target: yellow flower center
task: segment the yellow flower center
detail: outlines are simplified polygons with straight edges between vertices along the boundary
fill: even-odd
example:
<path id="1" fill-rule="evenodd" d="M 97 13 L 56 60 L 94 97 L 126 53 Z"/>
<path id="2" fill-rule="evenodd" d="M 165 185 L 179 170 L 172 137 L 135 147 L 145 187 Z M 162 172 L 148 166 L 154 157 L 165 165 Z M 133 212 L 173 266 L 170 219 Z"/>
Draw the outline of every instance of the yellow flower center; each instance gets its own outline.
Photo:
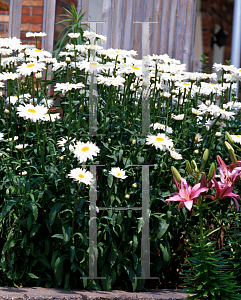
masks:
<path id="1" fill-rule="evenodd" d="M 81 151 L 85 152 L 89 150 L 89 148 L 90 147 L 86 146 L 82 148 Z"/>
<path id="2" fill-rule="evenodd" d="M 35 52 L 43 52 L 40 50 L 35 50 Z"/>
<path id="3" fill-rule="evenodd" d="M 117 173 L 117 176 L 120 176 L 121 174 L 122 173 Z"/>
<path id="4" fill-rule="evenodd" d="M 63 86 L 70 86 L 70 84 L 66 84 Z"/>
<path id="5" fill-rule="evenodd" d="M 84 178 L 84 175 L 80 174 L 77 176 L 80 178 Z"/>
<path id="6" fill-rule="evenodd" d="M 97 65 L 97 63 L 88 63 L 91 65 Z"/>
<path id="7" fill-rule="evenodd" d="M 133 69 L 140 70 L 138 67 L 132 66 Z"/>
<path id="8" fill-rule="evenodd" d="M 240 138 L 240 136 L 238 135 L 234 135 L 235 137 Z"/>
<path id="9" fill-rule="evenodd" d="M 183 82 L 183 85 L 185 85 L 189 86 L 189 83 Z"/>
<path id="10" fill-rule="evenodd" d="M 107 79 L 110 80 L 114 80 L 116 79 L 110 78 Z"/>
<path id="11" fill-rule="evenodd" d="M 28 112 L 32 113 L 36 113 L 36 110 L 34 109 L 28 109 Z"/>
<path id="12" fill-rule="evenodd" d="M 27 67 L 30 68 L 35 66 L 35 64 L 28 64 Z"/>
<path id="13" fill-rule="evenodd" d="M 199 142 L 198 141 L 198 138 L 196 136 L 194 139 L 195 143 Z"/>
<path id="14" fill-rule="evenodd" d="M 156 141 L 161 141 L 159 142 L 164 141 L 164 139 L 159 137 L 158 138 L 157 136 Z"/>
<path id="15" fill-rule="evenodd" d="M 120 51 L 115 51 L 116 53 L 120 53 Z"/>

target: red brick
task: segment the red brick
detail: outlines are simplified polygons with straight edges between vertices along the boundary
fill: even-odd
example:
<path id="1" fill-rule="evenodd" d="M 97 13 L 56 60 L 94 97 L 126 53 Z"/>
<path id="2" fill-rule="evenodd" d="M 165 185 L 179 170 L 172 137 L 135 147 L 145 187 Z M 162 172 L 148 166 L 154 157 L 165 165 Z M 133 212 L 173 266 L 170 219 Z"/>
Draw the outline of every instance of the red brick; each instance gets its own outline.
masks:
<path id="1" fill-rule="evenodd" d="M 42 23 L 43 21 L 43 17 L 41 16 L 22 16 L 21 21 L 23 23 Z"/>
<path id="2" fill-rule="evenodd" d="M 8 32 L 1 32 L 0 34 L 0 38 L 7 38 L 8 36 Z"/>
<path id="3" fill-rule="evenodd" d="M 26 7 L 22 7 L 22 15 L 30 15 L 30 8 Z"/>
<path id="4" fill-rule="evenodd" d="M 9 22 L 9 15 L 1 15 L 0 19 L 1 17 L 1 23 L 5 22 Z"/>
<path id="5" fill-rule="evenodd" d="M 43 6 L 44 4 L 44 0 L 22 0 L 22 5 L 25 6 Z"/>
<path id="6" fill-rule="evenodd" d="M 0 15 L 7 15 L 8 13 L 8 11 L 0 11 Z"/>
<path id="7" fill-rule="evenodd" d="M 30 31 L 33 32 L 41 32 L 42 30 L 42 24 L 31 24 L 30 27 Z"/>
<path id="8" fill-rule="evenodd" d="M 21 24 L 21 31 L 27 31 L 28 33 L 30 25 L 28 24 Z"/>
<path id="9" fill-rule="evenodd" d="M 39 7 L 40 8 L 32 8 L 32 15 L 43 15 L 43 8 Z"/>

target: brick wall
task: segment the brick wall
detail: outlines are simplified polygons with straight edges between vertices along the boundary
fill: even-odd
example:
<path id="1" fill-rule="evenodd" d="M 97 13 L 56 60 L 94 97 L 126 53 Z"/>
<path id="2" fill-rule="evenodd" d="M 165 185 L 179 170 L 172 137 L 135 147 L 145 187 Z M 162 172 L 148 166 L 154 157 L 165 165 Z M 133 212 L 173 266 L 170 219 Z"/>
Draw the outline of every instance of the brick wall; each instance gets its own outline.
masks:
<path id="1" fill-rule="evenodd" d="M 0 38 L 7 38 L 8 36 L 8 31 L 7 33 L 8 28 L 9 16 L 9 12 L 7 11 L 0 11 Z"/>
<path id="2" fill-rule="evenodd" d="M 23 43 L 26 44 L 35 44 L 35 40 L 32 38 L 26 38 L 26 33 L 29 32 L 41 32 L 42 30 L 43 18 L 43 12 L 44 0 L 22 0 L 22 8 L 21 27 L 20 38 Z M 38 42 L 37 47 L 41 49 L 41 38 L 38 38 Z"/>
<path id="3" fill-rule="evenodd" d="M 63 9 L 66 8 L 68 9 L 71 5 L 72 2 L 75 6 L 77 9 L 77 0 L 57 0 L 56 3 L 56 12 L 55 21 L 56 23 L 60 21 L 64 20 L 64 17 L 60 17 L 60 15 L 65 14 L 67 14 L 67 12 Z M 55 26 L 54 43 L 54 45 L 57 41 L 59 34 L 64 28 L 70 24 L 70 22 L 63 22 L 63 23 L 56 25 Z"/>
<path id="4" fill-rule="evenodd" d="M 202 20 L 203 34 L 203 47 L 204 55 L 208 56 L 209 63 L 209 67 L 212 68 L 213 56 L 213 51 L 211 47 L 211 39 L 214 33 L 215 24 L 221 25 L 228 36 L 225 46 L 224 51 L 224 62 L 231 59 L 231 48 L 232 32 L 233 10 L 233 1 L 227 0 L 218 0 L 214 1 L 206 0 L 202 0 L 201 3 Z"/>

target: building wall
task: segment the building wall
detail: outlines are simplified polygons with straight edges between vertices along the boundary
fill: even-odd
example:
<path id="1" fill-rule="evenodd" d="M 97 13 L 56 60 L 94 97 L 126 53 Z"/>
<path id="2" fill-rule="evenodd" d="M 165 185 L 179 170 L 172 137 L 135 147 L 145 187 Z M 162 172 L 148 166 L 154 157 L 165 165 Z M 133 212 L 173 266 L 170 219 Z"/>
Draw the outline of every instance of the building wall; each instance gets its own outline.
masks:
<path id="1" fill-rule="evenodd" d="M 215 25 L 219 25 L 223 27 L 224 30 L 228 36 L 224 49 L 224 62 L 231 59 L 231 48 L 232 32 L 233 10 L 233 0 L 217 0 L 219 1 L 202 0 L 201 3 L 202 22 L 203 32 L 203 47 L 204 55 L 208 56 L 209 64 L 210 71 L 212 71 L 213 59 L 213 50 L 211 46 L 211 39 L 213 36 L 215 29 Z"/>

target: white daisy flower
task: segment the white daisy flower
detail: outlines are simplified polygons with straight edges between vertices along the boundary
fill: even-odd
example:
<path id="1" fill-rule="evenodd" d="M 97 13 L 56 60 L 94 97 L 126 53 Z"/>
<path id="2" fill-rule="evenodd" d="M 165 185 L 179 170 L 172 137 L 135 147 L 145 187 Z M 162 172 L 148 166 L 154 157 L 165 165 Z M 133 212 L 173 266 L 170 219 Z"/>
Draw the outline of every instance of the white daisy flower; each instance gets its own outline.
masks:
<path id="1" fill-rule="evenodd" d="M 152 145 L 156 147 L 156 149 L 161 149 L 163 151 L 169 150 L 169 149 L 173 148 L 173 141 L 169 138 L 163 133 L 159 133 L 156 137 L 156 135 L 148 135 L 146 139 L 147 140 L 146 143 L 148 145 Z"/>
<path id="2" fill-rule="evenodd" d="M 0 80 L 6 81 L 4 80 L 14 80 L 18 78 L 19 76 L 20 75 L 15 73 L 9 72 L 2 72 L 4 73 L 0 74 Z"/>
<path id="3" fill-rule="evenodd" d="M 14 136 L 14 139 L 13 140 L 16 141 L 17 141 L 19 137 L 18 136 Z M 11 142 L 11 140 L 12 142 L 12 138 L 9 138 L 8 141 Z"/>
<path id="4" fill-rule="evenodd" d="M 183 158 L 181 154 L 180 154 L 174 150 L 170 150 L 170 154 L 173 159 L 177 160 L 181 160 Z"/>
<path id="5" fill-rule="evenodd" d="M 217 137 L 221 137 L 221 132 L 216 132 L 215 135 Z"/>
<path id="6" fill-rule="evenodd" d="M 80 183 L 84 183 L 88 185 L 90 185 L 93 179 L 93 174 L 90 172 L 80 168 L 76 168 L 72 170 L 71 170 L 69 174 L 67 175 L 75 181 L 78 181 Z"/>
<path id="7" fill-rule="evenodd" d="M 80 35 L 80 33 L 70 33 L 67 35 L 71 38 L 76 38 L 77 39 Z"/>
<path id="8" fill-rule="evenodd" d="M 63 95 L 64 94 L 69 91 L 73 89 L 77 89 L 84 88 L 84 84 L 80 83 L 75 84 L 71 84 L 68 82 L 64 83 L 57 83 L 55 87 L 54 91 L 62 91 Z"/>
<path id="9" fill-rule="evenodd" d="M 17 108 L 17 114 L 25 119 L 29 119 L 35 122 L 42 119 L 44 115 L 46 115 L 48 110 L 46 107 L 38 105 L 34 106 L 30 104 L 25 104 L 27 105 L 21 105 L 18 107 Z"/>
<path id="10" fill-rule="evenodd" d="M 24 63 L 18 67 L 17 68 L 17 72 L 19 72 L 21 74 L 26 76 L 27 75 L 31 75 L 32 72 L 40 72 L 44 69 L 46 69 L 45 65 L 44 63 L 36 62 L 31 62 L 27 64 L 25 63 Z"/>
<path id="11" fill-rule="evenodd" d="M 53 113 L 51 114 L 47 114 L 42 117 L 41 120 L 46 121 L 51 121 L 53 122 L 60 118 L 60 113 Z"/>
<path id="12" fill-rule="evenodd" d="M 202 113 L 202 112 L 196 109 L 192 108 L 192 113 L 196 115 L 201 115 Z"/>
<path id="13" fill-rule="evenodd" d="M 99 84 L 103 84 L 107 86 L 111 86 L 112 85 L 117 87 L 122 86 L 125 81 L 125 79 L 119 76 L 115 77 L 105 77 L 101 75 L 100 74 L 97 78 Z"/>
<path id="14" fill-rule="evenodd" d="M 27 144 L 22 145 L 24 144 L 19 144 L 15 146 L 15 148 L 20 150 L 24 148 L 23 147 L 25 148 L 29 145 Z"/>
<path id="15" fill-rule="evenodd" d="M 110 172 L 108 173 L 110 174 L 117 178 L 124 179 L 128 177 L 129 176 L 125 175 L 125 171 L 121 169 L 118 167 L 112 167 Z"/>
<path id="16" fill-rule="evenodd" d="M 3 140 L 4 138 L 4 134 L 2 133 L 0 133 L 0 140 Z"/>
<path id="17" fill-rule="evenodd" d="M 195 143 L 197 143 L 203 140 L 201 135 L 200 134 L 196 134 L 194 139 Z"/>
<path id="18" fill-rule="evenodd" d="M 31 33 L 33 32 L 27 32 L 26 35 L 26 37 L 42 37 L 48 35 L 46 33 L 40 32 L 36 33 L 38 32 Z"/>
<path id="19" fill-rule="evenodd" d="M 184 119 L 184 114 L 177 115 L 171 114 L 171 117 L 176 120 L 180 121 Z"/>
<path id="20" fill-rule="evenodd" d="M 170 134 L 174 133 L 173 132 L 172 128 L 167 126 L 167 127 L 163 124 L 161 124 L 157 122 L 158 123 L 152 124 L 149 126 L 152 127 L 152 125 L 154 130 L 155 130 L 157 129 L 165 131 L 165 126 L 166 128 L 166 132 Z"/>
<path id="21" fill-rule="evenodd" d="M 27 175 L 27 171 L 23 171 L 23 172 L 19 174 L 23 176 Z"/>
<path id="22" fill-rule="evenodd" d="M 93 156 L 98 156 L 96 155 L 100 152 L 100 148 L 98 147 L 93 143 L 89 142 L 89 141 L 85 143 L 78 141 L 71 150 L 76 158 L 78 159 L 80 163 L 88 161 L 86 160 L 88 159 L 93 160 Z"/>
<path id="23" fill-rule="evenodd" d="M 62 147 L 61 151 L 64 152 L 65 150 L 65 145 L 68 141 L 68 137 L 64 138 L 62 137 L 57 143 L 59 147 Z M 69 150 L 72 151 L 74 150 L 74 147 L 70 144 L 69 146 Z M 70 142 L 74 143 L 76 139 L 75 138 L 71 140 L 71 139 L 70 137 Z"/>
<path id="24" fill-rule="evenodd" d="M 233 142 L 241 144 L 241 135 L 230 135 L 233 141 Z"/>

